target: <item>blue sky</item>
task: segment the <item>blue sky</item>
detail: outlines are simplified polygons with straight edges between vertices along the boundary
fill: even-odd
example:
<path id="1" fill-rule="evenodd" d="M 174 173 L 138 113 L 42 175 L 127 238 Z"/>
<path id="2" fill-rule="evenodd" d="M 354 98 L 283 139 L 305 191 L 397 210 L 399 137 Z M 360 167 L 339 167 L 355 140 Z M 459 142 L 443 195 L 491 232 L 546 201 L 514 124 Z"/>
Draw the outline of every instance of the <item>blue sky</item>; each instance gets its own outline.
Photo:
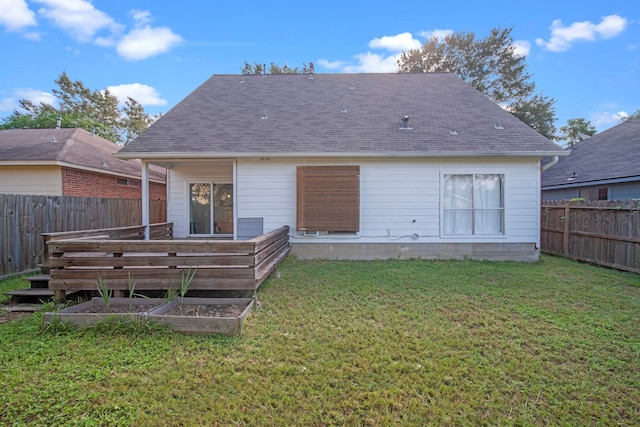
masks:
<path id="1" fill-rule="evenodd" d="M 0 47 L 2 54 L 0 73 L 0 117 L 7 117 L 16 107 L 20 98 L 51 102 L 54 81 L 62 71 L 92 89 L 109 89 L 124 100 L 128 94 L 141 102 L 149 113 L 166 112 L 212 75 L 240 73 L 244 61 L 295 66 L 314 61 L 317 73 L 366 72 L 394 72 L 396 58 L 402 50 L 421 46 L 427 37 L 454 32 L 473 32 L 484 38 L 493 27 L 513 28 L 512 35 L 521 54 L 525 55 L 538 92 L 555 99 L 559 127 L 572 117 L 585 117 L 601 131 L 614 125 L 623 117 L 640 108 L 640 1 L 540 0 L 527 2 L 507 1 L 480 2 L 463 0 L 432 2 L 423 0 L 387 1 L 219 1 L 63 0 L 0 0 Z"/>

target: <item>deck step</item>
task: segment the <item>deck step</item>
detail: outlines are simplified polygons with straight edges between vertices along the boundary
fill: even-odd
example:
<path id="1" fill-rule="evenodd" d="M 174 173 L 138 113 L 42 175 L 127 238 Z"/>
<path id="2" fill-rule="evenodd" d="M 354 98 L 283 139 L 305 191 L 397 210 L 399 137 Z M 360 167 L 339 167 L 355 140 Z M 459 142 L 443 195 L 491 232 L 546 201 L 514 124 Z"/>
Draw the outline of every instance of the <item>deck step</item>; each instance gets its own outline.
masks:
<path id="1" fill-rule="evenodd" d="M 15 304 L 3 305 L 0 306 L 0 310 L 11 312 L 35 312 L 43 309 L 44 305 L 40 303 L 13 303 Z"/>
<path id="2" fill-rule="evenodd" d="M 5 295 L 17 296 L 34 297 L 43 297 L 54 296 L 55 294 L 53 290 L 46 288 L 21 288 L 23 289 L 18 289 L 10 291 L 4 292 Z"/>
<path id="3" fill-rule="evenodd" d="M 47 288 L 23 288 L 10 291 L 4 292 L 5 295 L 10 295 L 15 303 L 28 302 L 37 302 L 49 300 L 55 297 L 55 291 Z M 66 290 L 64 294 L 67 296 L 71 295 L 79 291 Z"/>
<path id="4" fill-rule="evenodd" d="M 51 278 L 49 274 L 39 274 L 39 275 L 27 277 L 25 280 L 29 281 L 31 285 L 29 286 L 32 288 L 48 288 L 48 283 Z"/>

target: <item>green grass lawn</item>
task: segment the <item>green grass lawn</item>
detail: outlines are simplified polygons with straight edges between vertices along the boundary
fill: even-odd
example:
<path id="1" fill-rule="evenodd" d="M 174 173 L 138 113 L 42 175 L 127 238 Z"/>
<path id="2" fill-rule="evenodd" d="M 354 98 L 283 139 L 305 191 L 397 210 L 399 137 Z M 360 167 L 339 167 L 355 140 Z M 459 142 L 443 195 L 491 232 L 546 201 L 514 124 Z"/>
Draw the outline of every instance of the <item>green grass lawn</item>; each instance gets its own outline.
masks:
<path id="1" fill-rule="evenodd" d="M 37 315 L 0 324 L 0 425 L 140 425 L 272 425 L 279 426 L 378 425 L 640 425 L 640 275 L 614 271 L 547 256 L 538 264 L 430 261 L 336 262 L 287 260 L 280 266 L 281 279 L 270 278 L 258 292 L 263 308 L 249 318 L 241 338 L 179 335 L 158 327 L 125 328 L 112 325 L 88 330 L 57 328 L 41 331 Z"/>

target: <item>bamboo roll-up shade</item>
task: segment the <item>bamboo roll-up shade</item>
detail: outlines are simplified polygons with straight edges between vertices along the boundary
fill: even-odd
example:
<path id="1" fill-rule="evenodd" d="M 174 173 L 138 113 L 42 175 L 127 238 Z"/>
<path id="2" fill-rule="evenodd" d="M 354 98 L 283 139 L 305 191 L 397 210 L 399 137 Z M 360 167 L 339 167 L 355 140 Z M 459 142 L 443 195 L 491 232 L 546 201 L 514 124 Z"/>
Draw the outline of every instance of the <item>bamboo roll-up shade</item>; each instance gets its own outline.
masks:
<path id="1" fill-rule="evenodd" d="M 298 166 L 297 171 L 297 231 L 359 232 L 360 208 L 359 166 Z"/>

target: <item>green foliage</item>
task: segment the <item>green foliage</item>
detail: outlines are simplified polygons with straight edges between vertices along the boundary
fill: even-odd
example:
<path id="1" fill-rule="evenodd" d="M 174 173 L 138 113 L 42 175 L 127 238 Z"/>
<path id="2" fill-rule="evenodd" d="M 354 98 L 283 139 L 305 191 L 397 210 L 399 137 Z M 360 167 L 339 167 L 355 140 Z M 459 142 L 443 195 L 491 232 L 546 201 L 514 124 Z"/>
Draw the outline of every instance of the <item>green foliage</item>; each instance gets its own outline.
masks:
<path id="1" fill-rule="evenodd" d="M 35 128 L 52 128 L 56 126 L 57 118 L 61 118 L 61 127 L 79 127 L 95 133 L 99 136 L 119 144 L 125 144 L 129 142 L 146 129 L 156 120 L 158 116 L 151 117 L 144 111 L 144 107 L 135 100 L 129 97 L 123 107 L 119 106 L 118 99 L 107 90 L 91 90 L 78 80 L 72 81 L 64 71 L 55 81 L 58 87 L 52 90 L 59 104 L 58 108 L 48 104 L 36 105 L 28 100 L 20 100 L 19 105 L 24 112 L 15 111 L 9 116 L 3 119 L 0 124 L 0 129 Z"/>
<path id="2" fill-rule="evenodd" d="M 281 279 L 268 279 L 259 290 L 263 309 L 247 318 L 241 337 L 180 335 L 150 324 L 103 324 L 94 328 L 41 331 L 39 324 L 30 318 L 1 323 L 2 365 L 0 372 L 0 425 L 24 426 L 151 425 L 390 425 L 640 425 L 640 413 L 636 410 L 640 399 L 640 275 L 609 270 L 554 257 L 545 257 L 538 263 L 428 261 L 344 262 L 285 260 L 280 266 Z"/>
<path id="3" fill-rule="evenodd" d="M 622 119 L 621 122 L 623 122 L 629 120 L 635 120 L 640 119 L 640 109 L 637 109 L 635 112 Z"/>
<path id="4" fill-rule="evenodd" d="M 113 291 L 106 285 L 101 277 L 99 277 L 98 280 L 98 292 L 104 303 L 105 309 L 107 311 L 108 311 L 113 293 Z"/>
<path id="5" fill-rule="evenodd" d="M 451 72 L 477 89 L 533 128 L 548 138 L 553 139 L 555 135 L 555 110 L 553 106 L 555 100 L 535 93 L 535 84 L 527 69 L 526 58 L 516 54 L 510 27 L 507 29 L 493 28 L 485 39 L 478 39 L 474 33 L 463 32 L 450 34 L 443 40 L 433 37 L 420 48 L 403 52 L 398 62 L 398 71 L 406 73 L 427 72 Z"/>
<path id="6" fill-rule="evenodd" d="M 594 135 L 597 131 L 590 121 L 583 118 L 573 118 L 568 120 L 565 126 L 560 127 L 560 133 L 557 139 L 565 142 L 565 146 L 573 147 L 576 143 Z"/>
<path id="7" fill-rule="evenodd" d="M 269 68 L 267 69 L 266 64 L 257 64 L 259 63 L 250 64 L 245 59 L 244 65 L 241 69 L 242 74 L 248 75 L 253 74 L 265 74 L 268 72 L 270 74 L 313 74 L 315 71 L 315 66 L 313 62 L 309 62 L 309 64 L 303 63 L 302 68 L 294 67 L 293 69 L 286 64 L 279 66 L 272 62 L 270 64 Z"/>
<path id="8" fill-rule="evenodd" d="M 188 291 L 190 285 L 197 272 L 197 267 L 193 269 L 190 266 L 189 268 L 186 272 L 182 271 L 181 282 L 180 295 L 183 299 L 185 297 Z"/>

